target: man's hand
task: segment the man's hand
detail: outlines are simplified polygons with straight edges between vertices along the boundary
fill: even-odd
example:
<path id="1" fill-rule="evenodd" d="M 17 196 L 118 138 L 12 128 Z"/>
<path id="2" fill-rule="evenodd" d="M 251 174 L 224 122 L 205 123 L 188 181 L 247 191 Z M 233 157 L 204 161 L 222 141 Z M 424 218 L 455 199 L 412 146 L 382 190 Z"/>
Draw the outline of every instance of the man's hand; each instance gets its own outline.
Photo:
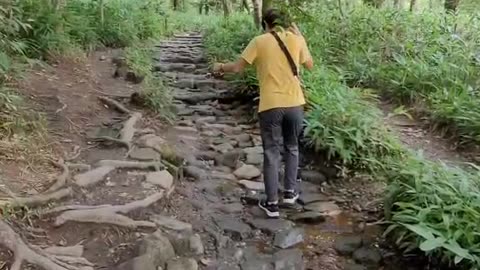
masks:
<path id="1" fill-rule="evenodd" d="M 216 63 L 213 65 L 212 72 L 215 77 L 222 77 L 224 74 L 223 65 L 225 64 L 221 63 Z"/>

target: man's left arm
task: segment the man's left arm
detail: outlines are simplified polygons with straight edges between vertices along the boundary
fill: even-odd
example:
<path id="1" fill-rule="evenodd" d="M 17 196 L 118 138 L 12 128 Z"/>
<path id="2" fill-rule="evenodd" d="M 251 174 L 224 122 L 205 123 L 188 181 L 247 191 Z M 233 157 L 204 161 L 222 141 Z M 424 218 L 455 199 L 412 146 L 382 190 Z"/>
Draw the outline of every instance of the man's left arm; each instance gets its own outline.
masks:
<path id="1" fill-rule="evenodd" d="M 257 42 L 254 38 L 248 45 L 243 52 L 241 56 L 238 60 L 234 62 L 224 63 L 218 63 L 214 64 L 213 71 L 215 73 L 240 73 L 244 71 L 247 66 L 253 64 L 257 57 Z"/>

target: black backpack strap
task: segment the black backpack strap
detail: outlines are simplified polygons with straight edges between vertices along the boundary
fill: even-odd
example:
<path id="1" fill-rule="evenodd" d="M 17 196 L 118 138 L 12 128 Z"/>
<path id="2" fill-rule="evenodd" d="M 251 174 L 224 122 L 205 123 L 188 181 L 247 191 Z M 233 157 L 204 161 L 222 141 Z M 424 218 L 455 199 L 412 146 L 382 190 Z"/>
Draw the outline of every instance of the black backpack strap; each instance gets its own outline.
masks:
<path id="1" fill-rule="evenodd" d="M 284 53 L 287 59 L 292 70 L 294 76 L 297 77 L 299 75 L 297 67 L 288 49 L 284 43 L 275 31 L 271 31 L 270 33 L 274 36 L 278 43 L 281 49 Z"/>

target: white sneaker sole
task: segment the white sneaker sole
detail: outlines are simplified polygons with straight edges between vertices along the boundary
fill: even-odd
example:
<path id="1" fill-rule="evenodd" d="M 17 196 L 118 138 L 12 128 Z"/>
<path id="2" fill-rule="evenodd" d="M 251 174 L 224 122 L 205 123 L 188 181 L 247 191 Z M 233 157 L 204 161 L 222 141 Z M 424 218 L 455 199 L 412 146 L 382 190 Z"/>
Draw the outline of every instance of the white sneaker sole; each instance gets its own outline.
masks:
<path id="1" fill-rule="evenodd" d="M 299 195 L 297 195 L 293 198 L 289 199 L 284 198 L 283 201 L 284 204 L 294 205 L 297 201 L 299 199 Z"/>
<path id="2" fill-rule="evenodd" d="M 266 208 L 261 205 L 261 203 L 258 204 L 258 205 L 260 209 L 261 209 L 266 213 L 268 217 L 272 218 L 276 218 L 280 217 L 280 213 L 278 212 L 272 212 L 270 211 Z"/>

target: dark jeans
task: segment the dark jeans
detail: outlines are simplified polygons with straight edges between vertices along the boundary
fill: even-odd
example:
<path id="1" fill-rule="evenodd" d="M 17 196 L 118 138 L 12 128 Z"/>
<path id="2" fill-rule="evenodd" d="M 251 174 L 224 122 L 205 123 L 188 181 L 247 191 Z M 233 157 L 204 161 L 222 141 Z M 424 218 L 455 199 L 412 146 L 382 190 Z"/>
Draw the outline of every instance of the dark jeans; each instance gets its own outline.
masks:
<path id="1" fill-rule="evenodd" d="M 299 137 L 302 131 L 303 117 L 303 107 L 282 108 L 277 108 L 262 112 L 259 115 L 260 125 L 264 151 L 264 176 L 265 188 L 267 196 L 267 200 L 271 202 L 278 201 L 279 174 L 281 159 L 281 148 L 283 144 L 284 150 L 285 169 L 284 190 L 290 190 L 297 191 L 297 177 L 299 161 Z"/>

